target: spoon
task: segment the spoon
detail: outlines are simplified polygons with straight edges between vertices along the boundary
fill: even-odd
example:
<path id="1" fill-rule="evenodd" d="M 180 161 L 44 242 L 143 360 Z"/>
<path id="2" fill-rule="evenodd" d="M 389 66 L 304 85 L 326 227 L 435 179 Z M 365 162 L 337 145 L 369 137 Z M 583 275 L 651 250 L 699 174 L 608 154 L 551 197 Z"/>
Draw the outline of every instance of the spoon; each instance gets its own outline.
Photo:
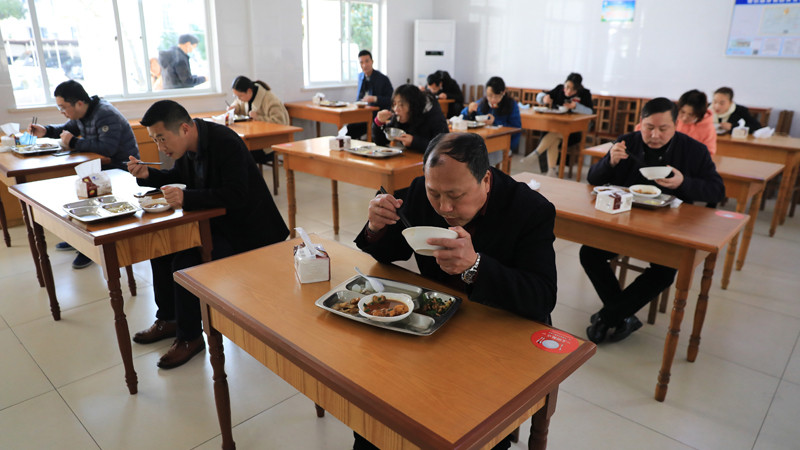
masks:
<path id="1" fill-rule="evenodd" d="M 366 279 L 376 293 L 383 292 L 384 288 L 383 284 L 378 280 L 372 277 L 365 275 L 356 265 L 355 270 L 360 276 Z"/>

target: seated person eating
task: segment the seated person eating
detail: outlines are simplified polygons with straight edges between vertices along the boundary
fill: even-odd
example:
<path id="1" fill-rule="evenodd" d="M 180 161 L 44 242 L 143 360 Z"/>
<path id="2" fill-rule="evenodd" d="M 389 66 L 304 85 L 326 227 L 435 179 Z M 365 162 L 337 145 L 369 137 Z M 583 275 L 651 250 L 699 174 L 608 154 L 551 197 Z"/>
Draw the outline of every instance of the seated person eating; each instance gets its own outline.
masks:
<path id="1" fill-rule="evenodd" d="M 379 145 L 390 145 L 390 139 L 386 135 L 387 130 L 392 128 L 401 129 L 405 133 L 393 138 L 406 148 L 421 152 L 425 151 L 431 139 L 441 133 L 448 133 L 449 129 L 438 102 L 428 94 L 421 91 L 415 86 L 411 84 L 404 84 L 395 90 L 392 99 L 392 111 L 386 110 L 379 111 L 373 122 L 373 141 Z"/>
<path id="2" fill-rule="evenodd" d="M 469 120 L 476 120 L 476 115 L 488 115 L 487 125 L 494 125 L 521 128 L 521 118 L 517 102 L 509 96 L 505 95 L 506 87 L 505 83 L 503 79 L 495 76 L 490 78 L 486 84 L 485 97 L 478 102 L 472 102 L 461 111 L 461 116 Z M 512 134 L 510 147 L 512 152 L 518 148 L 520 137 L 520 133 Z M 490 156 L 490 165 L 497 165 L 502 159 L 502 152 L 494 152 Z"/>

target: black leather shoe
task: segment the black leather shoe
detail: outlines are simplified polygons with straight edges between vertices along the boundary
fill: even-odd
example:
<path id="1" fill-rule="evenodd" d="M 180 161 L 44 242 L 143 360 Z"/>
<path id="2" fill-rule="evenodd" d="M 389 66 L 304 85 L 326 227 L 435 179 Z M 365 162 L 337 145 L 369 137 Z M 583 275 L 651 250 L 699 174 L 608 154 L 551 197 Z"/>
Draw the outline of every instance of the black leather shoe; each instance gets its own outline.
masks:
<path id="1" fill-rule="evenodd" d="M 166 338 L 175 337 L 177 327 L 175 322 L 169 322 L 159 319 L 158 319 L 147 329 L 134 334 L 133 341 L 140 344 L 147 344 L 159 341 Z"/>
<path id="2" fill-rule="evenodd" d="M 632 333 L 642 327 L 641 321 L 635 316 L 631 316 L 623 320 L 622 324 L 616 327 L 615 329 L 609 337 L 609 342 L 617 342 L 622 340 L 628 337 Z"/>
<path id="3" fill-rule="evenodd" d="M 608 324 L 599 316 L 599 313 L 592 316 L 592 324 L 588 327 L 586 331 L 588 339 L 594 343 L 597 344 L 605 340 L 607 334 L 609 330 Z"/>
<path id="4" fill-rule="evenodd" d="M 193 357 L 205 349 L 205 342 L 202 335 L 190 341 L 180 339 L 176 339 L 166 354 L 162 356 L 157 364 L 158 367 L 164 369 L 171 369 L 182 365 L 189 361 Z"/>

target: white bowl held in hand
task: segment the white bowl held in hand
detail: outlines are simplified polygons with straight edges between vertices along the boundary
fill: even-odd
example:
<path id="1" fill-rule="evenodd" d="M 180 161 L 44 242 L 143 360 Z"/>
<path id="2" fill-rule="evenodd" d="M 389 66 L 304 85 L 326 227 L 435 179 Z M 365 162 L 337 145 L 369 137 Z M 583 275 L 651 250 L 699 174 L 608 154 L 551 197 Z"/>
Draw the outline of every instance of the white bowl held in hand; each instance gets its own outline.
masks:
<path id="1" fill-rule="evenodd" d="M 444 248 L 443 247 L 427 244 L 427 240 L 431 238 L 440 238 L 455 239 L 458 235 L 455 231 L 445 228 L 426 226 L 417 226 L 404 229 L 402 233 L 408 243 L 416 253 L 425 256 L 433 256 L 433 251 Z"/>
<path id="2" fill-rule="evenodd" d="M 672 172 L 672 168 L 665 166 L 654 166 L 652 167 L 643 167 L 639 169 L 641 174 L 647 179 L 650 180 L 662 179 L 668 177 Z"/>
<path id="3" fill-rule="evenodd" d="M 173 184 L 168 184 L 161 187 L 171 187 L 183 190 L 187 189 L 185 184 L 177 183 L 171 183 Z"/>
<path id="4" fill-rule="evenodd" d="M 402 320 L 408 317 L 413 312 L 414 306 L 413 301 L 409 295 L 400 293 L 389 293 L 385 292 L 383 293 L 366 295 L 361 298 L 358 303 L 359 314 L 371 320 L 382 322 L 393 322 Z M 404 304 L 407 310 L 402 314 L 391 316 L 383 316 L 373 315 L 366 311 L 369 309 L 366 305 L 376 300 L 380 301 L 381 296 L 388 301 L 390 308 L 399 304 Z"/>
<path id="5" fill-rule="evenodd" d="M 485 115 L 477 115 L 475 116 L 475 120 L 479 122 L 487 122 L 489 119 L 489 115 L 487 114 Z"/>
<path id="6" fill-rule="evenodd" d="M 655 186 L 649 185 L 633 185 L 629 187 L 629 191 L 636 196 L 648 198 L 655 198 L 661 194 L 661 190 Z"/>

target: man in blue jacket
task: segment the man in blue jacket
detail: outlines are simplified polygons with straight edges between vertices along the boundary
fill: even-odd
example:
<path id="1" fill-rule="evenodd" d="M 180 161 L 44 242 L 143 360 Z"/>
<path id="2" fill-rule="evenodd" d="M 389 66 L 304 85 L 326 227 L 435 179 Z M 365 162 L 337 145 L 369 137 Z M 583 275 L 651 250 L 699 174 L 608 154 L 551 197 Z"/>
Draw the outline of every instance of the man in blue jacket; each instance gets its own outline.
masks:
<path id="1" fill-rule="evenodd" d="M 76 151 L 93 152 L 110 158 L 111 162 L 103 166 L 103 170 L 114 168 L 125 168 L 129 157 L 139 158 L 138 146 L 132 129 L 127 119 L 110 103 L 95 96 L 90 97 L 81 84 L 73 80 L 68 80 L 58 85 L 54 92 L 57 108 L 68 120 L 65 124 L 44 126 L 31 124 L 29 128 L 30 133 L 38 137 L 60 138 L 63 147 Z M 80 269 L 90 266 L 93 261 L 79 252 L 72 264 L 73 268 Z M 56 245 L 56 250 L 69 251 L 74 249 L 64 241 Z"/>
<path id="2" fill-rule="evenodd" d="M 362 72 L 358 74 L 357 100 L 369 102 L 370 106 L 377 106 L 378 110 L 391 109 L 391 105 L 393 92 L 393 87 L 388 77 L 379 71 L 373 69 L 373 61 L 371 52 L 367 50 L 361 50 L 358 55 L 360 65 Z M 348 135 L 355 139 L 361 138 L 367 131 L 368 124 L 363 123 L 347 124 Z M 373 120 L 377 112 L 377 111 L 373 113 Z"/>
<path id="3" fill-rule="evenodd" d="M 590 168 L 588 182 L 594 185 L 612 184 L 622 186 L 630 186 L 636 184 L 654 184 L 644 178 L 639 171 L 640 167 L 659 166 L 669 166 L 673 171 L 668 177 L 654 181 L 664 193 L 673 195 L 686 202 L 698 201 L 716 203 L 724 199 L 725 191 L 723 182 L 705 145 L 680 132 L 676 132 L 677 107 L 671 100 L 661 97 L 647 102 L 642 109 L 642 126 L 640 131 L 621 136 L 604 158 Z M 604 305 L 600 311 L 592 316 L 590 325 L 587 329 L 588 338 L 595 343 L 603 342 L 610 329 L 615 328 L 608 338 L 611 343 L 622 340 L 642 326 L 635 313 L 673 283 L 677 270 L 653 263 L 624 290 L 620 288 L 618 281 L 608 262 L 618 254 L 583 245 L 580 252 L 580 262 Z"/>
<path id="4" fill-rule="evenodd" d="M 161 188 L 168 203 L 174 208 L 182 208 L 187 211 L 214 208 L 225 208 L 225 215 L 210 219 L 212 243 L 211 259 L 215 260 L 284 240 L 289 233 L 263 178 L 245 144 L 236 132 L 225 126 L 199 119 L 192 119 L 182 106 L 171 100 L 163 100 L 152 104 L 141 120 L 161 152 L 175 160 L 174 168 L 167 170 L 160 170 L 140 165 L 135 158 L 130 158 L 128 169 L 140 185 Z M 133 340 L 138 343 L 145 344 L 176 336 L 171 348 L 159 360 L 158 367 L 168 369 L 182 365 L 205 348 L 202 332 L 200 306 L 197 298 L 173 281 L 173 272 L 202 263 L 200 249 L 195 248 L 151 259 L 151 263 L 155 300 L 158 307 L 155 321 L 151 327 L 135 334 Z M 186 184 L 185 190 L 165 185 L 174 183 Z"/>

